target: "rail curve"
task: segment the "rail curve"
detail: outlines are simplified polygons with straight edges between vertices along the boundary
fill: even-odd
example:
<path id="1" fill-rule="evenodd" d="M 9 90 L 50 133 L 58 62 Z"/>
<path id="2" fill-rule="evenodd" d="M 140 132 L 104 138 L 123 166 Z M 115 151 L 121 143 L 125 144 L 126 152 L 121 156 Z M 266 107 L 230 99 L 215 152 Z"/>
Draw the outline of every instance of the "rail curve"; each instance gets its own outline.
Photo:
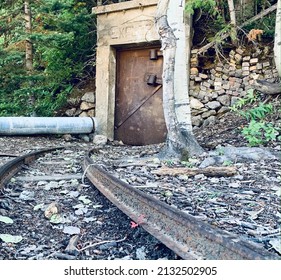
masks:
<path id="1" fill-rule="evenodd" d="M 51 148 L 42 149 L 14 158 L 15 159 L 9 161 L 5 164 L 0 167 L 0 188 L 2 188 L 25 164 L 28 164 L 35 160 L 46 153 L 56 150 L 65 148 L 63 147 L 53 147 Z"/>
<path id="2" fill-rule="evenodd" d="M 250 260 L 265 259 L 279 259 L 276 255 L 269 252 L 255 244 L 230 233 L 217 228 L 199 220 L 188 214 L 171 207 L 164 203 L 134 188 L 104 171 L 102 168 L 94 163 L 90 156 L 97 149 L 93 149 L 88 152 L 84 159 L 82 166 L 84 173 L 96 188 L 123 212 L 138 224 L 181 257 L 184 259 L 204 259 L 239 260 L 246 259 Z"/>

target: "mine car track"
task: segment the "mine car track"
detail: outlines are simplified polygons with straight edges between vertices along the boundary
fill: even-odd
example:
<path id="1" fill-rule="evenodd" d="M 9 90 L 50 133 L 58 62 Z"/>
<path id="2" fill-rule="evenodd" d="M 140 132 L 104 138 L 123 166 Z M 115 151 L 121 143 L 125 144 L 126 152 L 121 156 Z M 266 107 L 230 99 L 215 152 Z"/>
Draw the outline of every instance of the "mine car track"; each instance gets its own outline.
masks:
<path id="1" fill-rule="evenodd" d="M 250 260 L 259 259 L 277 259 L 276 256 L 248 241 L 242 240 L 239 236 L 233 235 L 225 231 L 218 229 L 168 205 L 134 188 L 104 171 L 100 166 L 95 165 L 93 161 L 90 157 L 91 152 L 90 150 L 82 165 L 85 174 L 93 184 L 102 193 L 123 212 L 168 247 L 184 259 L 220 259 L 225 260 L 233 259 L 237 260 L 246 259 Z"/>
<path id="2" fill-rule="evenodd" d="M 89 151 L 82 162 L 82 166 L 84 173 L 98 190 L 104 195 L 123 212 L 138 224 L 177 254 L 184 259 L 247 259 L 251 260 L 258 259 L 277 259 L 277 256 L 250 242 L 243 240 L 239 237 L 222 230 L 218 229 L 168 205 L 134 188 L 104 171 L 100 166 L 96 165 L 90 157 L 93 151 Z M 2 187 L 26 164 L 30 163 L 46 153 L 59 149 L 63 149 L 63 147 L 54 147 L 33 152 L 17 157 L 0 167 L 0 187 Z"/>
<path id="3" fill-rule="evenodd" d="M 63 149 L 63 147 L 52 147 L 54 148 L 50 148 L 42 149 L 29 153 L 25 155 L 19 156 L 9 161 L 5 164 L 0 167 L 0 188 L 2 188 L 17 172 L 21 170 L 23 166 L 30 163 L 38 158 L 43 155 L 49 152 L 60 149 Z"/>

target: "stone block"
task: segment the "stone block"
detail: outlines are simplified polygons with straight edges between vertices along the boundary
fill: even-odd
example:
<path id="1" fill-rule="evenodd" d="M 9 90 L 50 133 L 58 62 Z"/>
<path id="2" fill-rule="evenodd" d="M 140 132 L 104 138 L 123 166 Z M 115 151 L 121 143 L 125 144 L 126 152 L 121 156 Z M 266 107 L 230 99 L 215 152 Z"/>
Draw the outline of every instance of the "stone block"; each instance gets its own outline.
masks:
<path id="1" fill-rule="evenodd" d="M 211 116 L 212 116 L 216 115 L 216 111 L 214 110 L 211 110 L 207 111 L 202 114 L 202 118 L 205 119 Z"/>
<path id="2" fill-rule="evenodd" d="M 203 79 L 208 79 L 208 75 L 201 73 L 199 73 L 199 77 L 201 77 Z"/>
<path id="3" fill-rule="evenodd" d="M 241 55 L 243 54 L 245 50 L 240 47 L 239 46 L 236 50 L 236 54 L 237 53 Z"/>
<path id="4" fill-rule="evenodd" d="M 207 107 L 213 110 L 220 108 L 221 106 L 220 102 L 216 101 L 210 101 L 212 102 L 208 102 L 206 105 Z"/>
<path id="5" fill-rule="evenodd" d="M 66 116 L 71 117 L 75 116 L 76 108 L 72 108 L 67 110 L 66 109 L 65 114 Z"/>
<path id="6" fill-rule="evenodd" d="M 230 89 L 230 84 L 228 83 L 225 84 L 224 85 L 223 83 L 222 88 L 227 90 Z"/>
<path id="7" fill-rule="evenodd" d="M 219 101 L 222 105 L 227 106 L 231 105 L 230 104 L 230 102 L 231 100 L 229 95 L 221 95 L 223 96 L 219 96 L 217 99 L 217 101 Z"/>
<path id="8" fill-rule="evenodd" d="M 201 82 L 202 80 L 202 78 L 198 76 L 193 79 L 197 82 Z"/>
<path id="9" fill-rule="evenodd" d="M 83 101 L 80 105 L 80 109 L 82 110 L 86 110 L 93 109 L 95 106 L 95 104 L 90 102 L 87 102 Z"/>
<path id="10" fill-rule="evenodd" d="M 225 94 L 226 91 L 223 89 L 216 91 L 218 94 L 218 95 L 222 95 Z"/>
<path id="11" fill-rule="evenodd" d="M 242 77 L 243 75 L 244 77 L 249 75 L 250 73 L 250 71 L 243 71 L 242 73 Z"/>
<path id="12" fill-rule="evenodd" d="M 237 53 L 236 53 L 234 57 L 237 63 L 240 63 L 242 60 L 242 55 L 241 55 Z"/>
<path id="13" fill-rule="evenodd" d="M 250 61 L 251 57 L 249 56 L 244 56 L 243 59 L 243 61 Z"/>
<path id="14" fill-rule="evenodd" d="M 250 63 L 248 62 L 243 62 L 242 65 L 242 69 L 245 67 L 249 67 L 250 65 Z"/>
<path id="15" fill-rule="evenodd" d="M 250 63 L 251 65 L 259 63 L 258 62 L 258 58 L 252 58 L 251 60 L 250 58 Z"/>
<path id="16" fill-rule="evenodd" d="M 225 113 L 230 111 L 230 108 L 228 106 L 224 106 L 220 108 L 218 112 L 219 115 L 221 115 Z"/>
<path id="17" fill-rule="evenodd" d="M 219 92 L 213 91 L 210 96 L 212 100 L 213 100 L 217 99 L 218 95 L 218 93 Z"/>
<path id="18" fill-rule="evenodd" d="M 200 109 L 204 107 L 204 104 L 198 100 L 199 99 L 193 98 L 191 96 L 190 101 L 190 105 L 191 109 L 196 109 L 196 110 Z"/>
<path id="19" fill-rule="evenodd" d="M 236 96 L 232 96 L 231 99 L 231 106 L 235 105 L 240 99 L 240 98 Z"/>
<path id="20" fill-rule="evenodd" d="M 95 93 L 93 92 L 87 92 L 82 96 L 81 100 L 86 102 L 95 103 Z"/>
<path id="21" fill-rule="evenodd" d="M 209 82 L 205 81 L 201 84 L 205 87 L 208 88 L 210 88 L 211 84 Z"/>
<path id="22" fill-rule="evenodd" d="M 198 68 L 194 67 L 193 66 L 190 70 L 190 75 L 192 75 L 197 76 L 199 73 Z"/>
<path id="23" fill-rule="evenodd" d="M 267 62 L 263 62 L 263 64 L 262 62 L 263 68 L 268 67 L 270 66 L 270 62 L 268 60 Z"/>
<path id="24" fill-rule="evenodd" d="M 204 128 L 206 126 L 212 125 L 216 123 L 217 119 L 215 116 L 212 116 L 208 117 L 203 123 Z"/>

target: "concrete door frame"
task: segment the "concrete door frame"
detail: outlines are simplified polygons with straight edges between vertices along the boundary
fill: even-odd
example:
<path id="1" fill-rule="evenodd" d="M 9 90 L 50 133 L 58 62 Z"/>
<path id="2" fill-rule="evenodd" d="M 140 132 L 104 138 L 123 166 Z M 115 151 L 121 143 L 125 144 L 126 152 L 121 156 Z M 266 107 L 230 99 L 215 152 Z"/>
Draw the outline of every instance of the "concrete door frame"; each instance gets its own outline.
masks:
<path id="1" fill-rule="evenodd" d="M 97 125 L 96 134 L 100 134 L 104 135 L 110 140 L 114 140 L 114 123 L 115 101 L 116 69 L 116 48 L 138 47 L 159 44 L 159 36 L 155 27 L 155 16 L 158 0 L 133 0 L 104 6 L 95 7 L 93 11 L 97 16 L 97 34 L 96 73 L 96 115 Z M 180 125 L 187 126 L 190 131 L 192 129 L 188 95 L 189 55 L 186 50 L 190 42 L 190 32 L 186 28 L 184 12 L 184 8 L 182 4 L 182 0 L 172 0 L 168 13 L 168 18 L 175 19 L 175 22 L 169 20 L 169 23 L 175 31 L 175 33 L 179 40 L 177 51 L 181 56 L 176 57 L 176 71 L 175 80 L 177 85 L 175 87 L 176 106 L 177 114 Z M 186 57 L 181 55 L 186 52 Z"/>

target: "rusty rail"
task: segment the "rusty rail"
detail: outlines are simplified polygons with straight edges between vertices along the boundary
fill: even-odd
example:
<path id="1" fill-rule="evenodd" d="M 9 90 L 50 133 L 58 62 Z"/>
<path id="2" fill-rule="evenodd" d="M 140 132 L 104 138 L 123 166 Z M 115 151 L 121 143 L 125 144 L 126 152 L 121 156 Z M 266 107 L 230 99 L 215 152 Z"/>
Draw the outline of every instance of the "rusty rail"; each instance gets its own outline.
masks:
<path id="1" fill-rule="evenodd" d="M 132 187 L 104 171 L 101 167 L 95 165 L 90 156 L 92 151 L 89 151 L 82 162 L 82 166 L 84 173 L 98 190 L 104 195 L 123 212 L 178 255 L 184 259 L 219 259 L 226 260 L 233 259 L 237 260 L 246 259 L 250 260 L 261 259 L 278 259 L 277 255 L 271 253 L 251 242 L 242 239 L 237 236 L 225 231 L 221 230 L 199 220 L 188 214 L 171 207 L 164 203 Z"/>
<path id="2" fill-rule="evenodd" d="M 48 148 L 39 150 L 29 153 L 25 155 L 19 156 L 9 161 L 5 164 L 0 167 L 0 188 L 2 188 L 25 164 L 28 164 L 35 160 L 44 154 L 55 150 L 62 149 L 65 147 L 54 147 L 52 148 Z"/>

